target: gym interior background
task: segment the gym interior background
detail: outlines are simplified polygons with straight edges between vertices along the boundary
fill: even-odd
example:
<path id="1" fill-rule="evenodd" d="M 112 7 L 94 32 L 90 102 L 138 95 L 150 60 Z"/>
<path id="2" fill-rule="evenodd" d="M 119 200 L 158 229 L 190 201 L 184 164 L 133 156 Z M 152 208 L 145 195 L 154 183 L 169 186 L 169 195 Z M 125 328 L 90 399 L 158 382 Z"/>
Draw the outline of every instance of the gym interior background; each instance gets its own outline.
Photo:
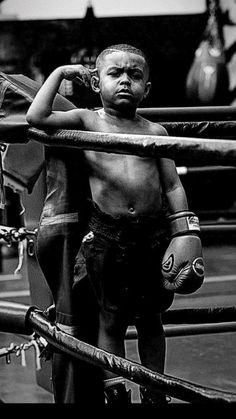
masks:
<path id="1" fill-rule="evenodd" d="M 145 12 L 142 12 L 143 5 L 141 1 L 135 1 L 136 9 L 128 10 L 133 1 L 127 1 L 122 13 L 112 15 L 112 2 L 108 2 L 110 13 L 106 12 L 106 1 L 102 1 L 104 5 L 104 12 L 100 11 L 101 1 L 85 1 L 77 2 L 77 11 L 73 0 L 67 3 L 67 13 L 73 3 L 75 11 L 75 18 L 72 11 L 70 17 L 51 17 L 50 13 L 45 17 L 24 17 L 21 13 L 28 0 L 18 1 L 4 0 L 0 6 L 0 71 L 11 74 L 20 73 L 42 83 L 52 70 L 59 65 L 69 63 L 80 63 L 94 67 L 96 54 L 106 46 L 117 43 L 129 43 L 141 48 L 145 51 L 150 62 L 152 87 L 150 94 L 142 107 L 174 107 L 234 105 L 236 94 L 235 58 L 236 54 L 236 7 L 233 1 L 221 0 L 212 0 L 168 1 L 165 9 L 161 1 L 147 2 Z M 232 186 L 236 179 L 236 168 L 213 168 L 207 171 L 189 168 L 186 174 L 180 174 L 188 196 L 191 209 L 196 212 L 202 220 L 236 219 L 236 194 Z M 61 93 L 77 105 L 91 108 L 100 106 L 99 97 L 88 90 L 77 86 L 70 81 L 61 86 Z M 8 208 L 8 224 L 18 224 L 15 218 L 16 199 L 13 192 L 7 188 Z M 208 73 L 212 83 L 205 98 L 199 93 L 203 82 L 203 74 L 210 69 Z M 34 7 L 35 13 L 40 13 L 40 2 L 32 0 L 29 7 Z M 52 7 L 45 2 L 44 13 Z M 156 8 L 151 12 L 150 6 L 152 2 Z M 197 55 L 202 47 L 202 56 Z M 219 54 L 210 54 L 213 49 Z M 56 4 L 59 11 L 61 2 Z"/>

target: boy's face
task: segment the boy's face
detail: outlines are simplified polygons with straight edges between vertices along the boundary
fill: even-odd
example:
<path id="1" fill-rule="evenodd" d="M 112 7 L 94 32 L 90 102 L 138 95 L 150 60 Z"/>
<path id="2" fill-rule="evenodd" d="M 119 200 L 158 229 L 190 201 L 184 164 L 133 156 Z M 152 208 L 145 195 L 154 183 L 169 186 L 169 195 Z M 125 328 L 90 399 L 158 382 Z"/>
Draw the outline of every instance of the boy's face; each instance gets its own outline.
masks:
<path id="1" fill-rule="evenodd" d="M 106 55 L 103 58 L 98 68 L 98 72 L 99 82 L 97 90 L 100 94 L 104 107 L 112 107 L 118 109 L 133 108 L 137 108 L 140 103 L 147 95 L 150 89 L 151 84 L 148 80 L 148 67 L 143 57 L 133 53 L 120 51 L 116 51 Z"/>

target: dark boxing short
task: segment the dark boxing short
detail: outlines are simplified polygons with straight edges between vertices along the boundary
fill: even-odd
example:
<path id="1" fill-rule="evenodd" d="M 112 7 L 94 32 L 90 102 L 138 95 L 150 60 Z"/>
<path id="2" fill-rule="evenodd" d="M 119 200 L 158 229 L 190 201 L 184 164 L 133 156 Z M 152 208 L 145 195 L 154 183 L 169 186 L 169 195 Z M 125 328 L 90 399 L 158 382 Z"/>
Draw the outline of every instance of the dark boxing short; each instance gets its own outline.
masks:
<path id="1" fill-rule="evenodd" d="M 160 217 L 141 217 L 134 220 L 125 216 L 114 217 L 101 211 L 94 202 L 89 212 L 91 213 L 88 231 L 83 239 L 81 247 L 76 259 L 75 270 L 75 283 L 87 274 L 91 283 L 99 305 L 104 311 L 126 313 L 137 318 L 144 313 L 160 313 L 169 308 L 173 301 L 173 293 L 163 289 L 161 278 L 161 261 L 167 245 L 165 218 L 160 211 Z"/>

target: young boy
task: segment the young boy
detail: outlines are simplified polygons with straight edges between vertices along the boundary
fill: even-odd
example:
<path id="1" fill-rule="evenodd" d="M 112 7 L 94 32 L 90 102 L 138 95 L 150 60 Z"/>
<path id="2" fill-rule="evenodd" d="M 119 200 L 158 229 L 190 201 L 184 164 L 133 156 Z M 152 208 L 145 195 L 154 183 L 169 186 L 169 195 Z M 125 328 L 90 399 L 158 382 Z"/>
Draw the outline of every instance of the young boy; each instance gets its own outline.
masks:
<path id="1" fill-rule="evenodd" d="M 99 325 L 97 347 L 122 357 L 126 356 L 124 343 L 127 327 L 132 324 L 137 327 L 139 355 L 142 365 L 160 373 L 164 372 L 165 356 L 165 339 L 161 319 L 161 313 L 171 306 L 174 296 L 173 290 L 163 286 L 161 275 L 162 259 L 167 247 L 167 215 L 188 210 L 187 199 L 173 161 L 166 158 L 154 158 L 84 150 L 92 198 L 88 203 L 89 219 L 85 236 L 76 259 L 75 274 L 75 281 L 79 281 L 85 268 L 99 304 Z M 142 51 L 131 46 L 122 44 L 108 47 L 97 57 L 96 68 L 93 72 L 80 65 L 61 66 L 53 71 L 37 94 L 27 113 L 27 122 L 40 129 L 74 129 L 91 131 L 165 136 L 168 132 L 160 125 L 149 121 L 139 116 L 136 111 L 142 100 L 146 98 L 151 87 L 148 62 Z M 52 107 L 55 96 L 63 79 L 76 79 L 77 77 L 99 94 L 103 107 L 97 111 L 85 109 L 75 109 L 65 112 L 53 111 Z M 104 385 L 106 402 L 116 404 L 129 403 L 129 396 L 123 379 L 110 372 L 104 370 Z M 140 395 L 142 403 L 157 403 L 167 398 L 140 386 Z"/>

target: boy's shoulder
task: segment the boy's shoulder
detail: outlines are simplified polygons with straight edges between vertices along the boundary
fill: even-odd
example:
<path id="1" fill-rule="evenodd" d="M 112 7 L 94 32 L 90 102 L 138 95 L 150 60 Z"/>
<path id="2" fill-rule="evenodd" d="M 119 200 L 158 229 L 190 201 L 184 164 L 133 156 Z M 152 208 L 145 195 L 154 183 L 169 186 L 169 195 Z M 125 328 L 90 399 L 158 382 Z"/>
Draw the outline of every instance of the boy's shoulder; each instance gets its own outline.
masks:
<path id="1" fill-rule="evenodd" d="M 151 121 L 145 118 L 141 117 L 142 120 L 144 125 L 146 125 L 148 132 L 151 135 L 159 135 L 161 136 L 168 135 L 168 133 L 166 129 L 159 123 Z"/>
<path id="2" fill-rule="evenodd" d="M 80 119 L 83 123 L 86 128 L 87 124 L 89 126 L 94 123 L 97 119 L 97 113 L 93 110 L 85 108 L 76 108 L 75 110 L 74 108 L 74 113 L 78 115 Z"/>

